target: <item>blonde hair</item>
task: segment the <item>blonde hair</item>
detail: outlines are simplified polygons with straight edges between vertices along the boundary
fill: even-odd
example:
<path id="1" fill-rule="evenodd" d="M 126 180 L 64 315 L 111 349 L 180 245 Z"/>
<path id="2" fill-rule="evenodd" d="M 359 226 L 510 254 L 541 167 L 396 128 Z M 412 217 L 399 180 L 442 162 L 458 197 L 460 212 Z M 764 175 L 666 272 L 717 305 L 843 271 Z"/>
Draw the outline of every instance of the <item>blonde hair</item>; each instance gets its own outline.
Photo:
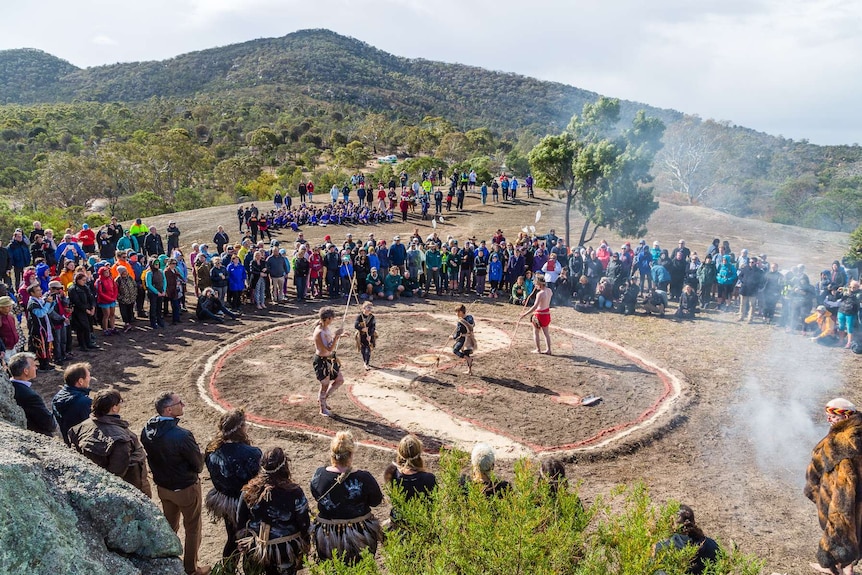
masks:
<path id="1" fill-rule="evenodd" d="M 493 470 L 495 463 L 495 455 L 492 447 L 485 443 L 477 443 L 474 447 L 471 455 L 472 473 L 474 481 L 483 481 L 489 478 L 489 474 Z"/>
<path id="2" fill-rule="evenodd" d="M 415 435 L 409 434 L 402 438 L 398 446 L 396 460 L 396 464 L 403 473 L 405 470 L 424 471 L 424 463 L 422 456 L 423 446 L 421 442 Z"/>
<path id="3" fill-rule="evenodd" d="M 340 431 L 332 438 L 330 446 L 330 454 L 333 465 L 346 463 L 351 459 L 355 449 L 355 441 L 351 431 Z"/>

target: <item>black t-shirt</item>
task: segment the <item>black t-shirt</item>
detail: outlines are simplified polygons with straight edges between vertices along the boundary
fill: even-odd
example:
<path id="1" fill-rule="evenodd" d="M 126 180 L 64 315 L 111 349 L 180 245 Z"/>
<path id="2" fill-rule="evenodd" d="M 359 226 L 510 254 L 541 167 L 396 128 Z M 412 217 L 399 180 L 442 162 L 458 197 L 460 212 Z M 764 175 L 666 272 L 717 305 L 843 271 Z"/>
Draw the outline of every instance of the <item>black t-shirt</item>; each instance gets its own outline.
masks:
<path id="1" fill-rule="evenodd" d="M 299 486 L 294 485 L 292 489 L 284 489 L 280 487 L 273 488 L 267 500 L 262 498 L 250 508 L 242 496 L 238 510 L 238 524 L 240 528 L 246 527 L 257 533 L 262 523 L 267 523 L 271 527 L 270 535 L 271 539 L 288 536 L 298 533 L 307 534 L 310 523 L 308 502 L 302 490 Z"/>
<path id="2" fill-rule="evenodd" d="M 697 541 L 685 535 L 677 533 L 673 535 L 668 539 L 661 542 L 656 545 L 656 552 L 672 547 L 676 549 L 682 549 L 688 545 L 692 545 L 698 548 L 689 568 L 686 572 L 693 575 L 700 575 L 706 569 L 705 561 L 716 561 L 719 550 L 717 543 L 709 537 L 705 537 L 701 540 Z"/>
<path id="3" fill-rule="evenodd" d="M 482 482 L 482 491 L 487 497 L 494 496 L 502 497 L 505 492 L 511 488 L 510 482 L 503 480 L 497 481 Z M 469 488 L 469 484 L 473 481 L 466 475 L 461 475 L 459 479 L 460 485 L 466 494 Z"/>
<path id="4" fill-rule="evenodd" d="M 435 475 L 429 472 L 421 471 L 411 474 L 403 474 L 399 469 L 395 468 L 392 472 L 393 476 L 391 481 L 394 485 L 398 485 L 403 491 L 407 501 L 418 495 L 429 494 L 436 488 L 437 484 Z"/>
<path id="5" fill-rule="evenodd" d="M 310 485 L 312 495 L 318 503 L 319 516 L 325 519 L 351 519 L 363 516 L 383 501 L 383 494 L 378 483 L 369 472 L 362 470 L 353 471 L 339 485 L 335 485 L 340 473 L 330 471 L 325 467 L 320 467 L 315 472 Z"/>

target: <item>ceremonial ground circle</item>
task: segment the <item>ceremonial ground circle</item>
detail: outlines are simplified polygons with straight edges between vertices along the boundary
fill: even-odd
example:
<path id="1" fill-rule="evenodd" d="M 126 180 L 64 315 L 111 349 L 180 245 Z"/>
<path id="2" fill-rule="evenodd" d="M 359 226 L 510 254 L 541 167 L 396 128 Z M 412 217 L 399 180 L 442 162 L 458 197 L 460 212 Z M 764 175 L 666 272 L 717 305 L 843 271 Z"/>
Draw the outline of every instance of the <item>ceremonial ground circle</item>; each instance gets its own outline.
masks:
<path id="1" fill-rule="evenodd" d="M 674 375 L 633 350 L 560 326 L 552 325 L 553 356 L 534 354 L 530 324 L 476 316 L 478 348 L 472 377 L 465 374 L 465 367 L 451 352 L 449 336 L 454 329 L 454 316 L 427 312 L 377 312 L 379 340 L 372 357 L 373 371 L 365 371 L 351 337 L 343 339 L 337 352 L 347 384 L 328 401 L 336 416 L 327 419 L 317 414 L 317 386 L 311 366 L 313 317 L 291 320 L 270 329 L 247 334 L 212 354 L 197 382 L 202 397 L 220 411 L 243 406 L 254 424 L 298 433 L 325 436 L 349 428 L 364 445 L 392 449 L 407 431 L 419 435 L 430 452 L 449 445 L 468 450 L 477 440 L 492 444 L 500 457 L 509 458 L 542 454 L 593 451 L 622 443 L 633 435 L 667 424 L 684 384 Z M 352 313 L 344 327 L 352 336 Z M 583 399 L 599 397 L 598 401 L 586 406 Z"/>

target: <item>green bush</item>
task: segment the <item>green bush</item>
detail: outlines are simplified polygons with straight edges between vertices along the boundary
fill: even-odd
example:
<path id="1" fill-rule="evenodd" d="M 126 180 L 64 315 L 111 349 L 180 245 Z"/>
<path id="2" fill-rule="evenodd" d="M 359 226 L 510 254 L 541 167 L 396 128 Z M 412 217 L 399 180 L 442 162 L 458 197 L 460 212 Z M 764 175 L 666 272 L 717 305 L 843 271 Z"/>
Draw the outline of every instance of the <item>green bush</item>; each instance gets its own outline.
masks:
<path id="1" fill-rule="evenodd" d="M 460 474 L 469 461 L 467 453 L 453 451 L 441 453 L 437 492 L 429 497 L 405 501 L 403 493 L 396 489 L 388 492 L 398 520 L 387 534 L 376 559 L 366 554 L 357 565 L 349 566 L 337 559 L 310 565 L 312 575 L 410 575 L 506 575 L 515 574 L 546 575 L 650 575 L 661 569 L 668 575 L 683 575 L 695 551 L 694 547 L 678 550 L 673 549 L 654 554 L 655 543 L 670 537 L 678 503 L 655 506 L 643 484 L 617 488 L 606 498 L 601 497 L 585 508 L 578 495 L 578 486 L 564 484 L 556 495 L 538 476 L 537 468 L 529 461 L 523 459 L 516 464 L 511 490 L 501 497 L 486 497 L 475 484 L 466 489 L 460 484 Z M 708 575 L 758 575 L 763 563 L 730 547 L 721 546 L 728 552 L 703 572 Z"/>

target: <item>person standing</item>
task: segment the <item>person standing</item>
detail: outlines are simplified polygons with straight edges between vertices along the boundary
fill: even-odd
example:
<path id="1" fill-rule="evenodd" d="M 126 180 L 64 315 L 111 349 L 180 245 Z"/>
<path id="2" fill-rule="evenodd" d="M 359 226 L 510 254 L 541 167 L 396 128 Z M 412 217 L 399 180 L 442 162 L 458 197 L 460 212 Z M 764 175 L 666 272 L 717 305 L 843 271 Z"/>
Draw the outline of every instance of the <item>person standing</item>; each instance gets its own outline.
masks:
<path id="1" fill-rule="evenodd" d="M 148 497 L 152 497 L 151 487 L 147 477 L 146 454 L 138 438 L 129 428 L 129 422 L 122 419 L 119 414 L 123 401 L 120 393 L 115 390 L 103 390 L 96 393 L 92 402 L 92 415 L 68 430 L 68 436 L 71 446 L 101 467 L 134 486 Z"/>
<path id="2" fill-rule="evenodd" d="M 6 247 L 10 266 L 14 271 L 14 286 L 20 285 L 23 277 L 24 268 L 31 264 L 31 255 L 30 250 L 24 238 L 22 230 L 19 229 L 14 232 L 11 240 Z"/>
<path id="3" fill-rule="evenodd" d="M 339 328 L 333 333 L 330 328 L 332 322 L 335 317 L 335 311 L 329 307 L 323 307 L 319 313 L 319 319 L 313 333 L 315 352 L 313 360 L 313 367 L 320 386 L 318 397 L 320 414 L 326 417 L 333 415 L 327 404 L 327 399 L 344 381 L 344 377 L 340 370 L 340 363 L 336 357 L 335 352 L 339 338 L 343 337 L 344 333 L 343 328 Z"/>
<path id="4" fill-rule="evenodd" d="M 147 257 L 155 258 L 166 253 L 163 241 L 161 235 L 157 233 L 157 229 L 154 227 L 150 227 L 144 238 L 143 244 L 144 252 Z"/>
<path id="5" fill-rule="evenodd" d="M 56 308 L 53 295 L 49 294 L 43 298 L 42 286 L 38 283 L 33 283 L 27 289 L 29 297 L 26 303 L 28 331 L 28 345 L 30 350 L 34 352 L 39 362 L 39 368 L 45 370 L 50 368 L 50 363 L 53 358 L 53 346 L 54 342 L 53 331 L 49 316 Z"/>
<path id="6" fill-rule="evenodd" d="M 342 560 L 349 565 L 355 564 L 360 558 L 362 550 L 367 549 L 373 556 L 383 535 L 380 524 L 371 510 L 383 502 L 383 494 L 378 483 L 370 472 L 353 468 L 353 458 L 356 445 L 352 434 L 348 431 L 339 431 L 331 441 L 330 450 L 330 465 L 319 467 L 315 472 L 311 481 L 311 492 L 318 504 L 318 514 L 312 523 L 311 531 L 318 557 L 322 560 L 330 559 L 337 553 Z"/>
<path id="7" fill-rule="evenodd" d="M 179 239 L 181 232 L 175 221 L 171 220 L 166 228 L 167 238 L 167 244 L 166 253 L 173 254 L 174 250 L 179 249 Z"/>
<path id="8" fill-rule="evenodd" d="M 303 565 L 310 546 L 309 528 L 310 522 L 308 501 L 301 487 L 293 481 L 289 466 L 289 459 L 281 448 L 275 447 L 267 451 L 260 462 L 260 471 L 243 489 L 239 504 L 238 521 L 241 535 L 247 535 L 242 539 L 247 561 L 262 567 L 265 575 L 294 575 Z"/>
<path id="9" fill-rule="evenodd" d="M 552 355 L 549 328 L 551 321 L 550 307 L 553 291 L 546 284 L 544 276 L 540 274 L 535 277 L 535 282 L 536 300 L 532 307 L 520 315 L 519 320 L 532 313 L 531 323 L 533 327 L 534 337 L 534 341 L 536 346 L 535 353 L 544 353 L 548 355 Z M 540 338 L 540 334 L 544 334 L 547 350 L 544 352 L 541 351 Z"/>
<path id="10" fill-rule="evenodd" d="M 185 534 L 183 562 L 185 571 L 188 575 L 209 571 L 197 567 L 198 554 L 201 541 L 202 522 L 201 518 L 202 494 L 199 476 L 204 466 L 204 457 L 192 433 L 179 426 L 179 419 L 184 413 L 184 403 L 178 394 L 166 391 L 155 400 L 156 415 L 147 422 L 141 433 L 141 442 L 146 452 L 166 519 L 174 531 L 178 532 L 181 515 Z"/>
<path id="11" fill-rule="evenodd" d="M 212 518 L 224 520 L 227 536 L 227 540 L 223 550 L 223 557 L 227 558 L 237 551 L 236 533 L 242 525 L 237 523 L 237 515 L 242 490 L 245 485 L 259 473 L 262 452 L 259 448 L 252 446 L 248 436 L 248 428 L 244 410 L 236 409 L 223 414 L 219 420 L 215 436 L 205 449 L 205 462 L 214 486 L 205 496 L 205 506 Z"/>
<path id="12" fill-rule="evenodd" d="M 52 399 L 52 409 L 54 417 L 58 424 L 61 436 L 66 444 L 70 445 L 68 433 L 72 427 L 84 421 L 90 416 L 92 401 L 89 397 L 91 377 L 90 371 L 91 367 L 89 363 L 83 362 L 72 364 L 66 368 L 63 375 L 64 385 Z"/>
<path id="13" fill-rule="evenodd" d="M 163 316 L 163 303 L 166 293 L 166 279 L 164 274 L 160 268 L 158 259 L 154 259 L 150 262 L 146 280 L 146 289 L 150 305 L 149 314 L 150 325 L 152 329 L 165 328 Z"/>
<path id="14" fill-rule="evenodd" d="M 366 371 L 372 369 L 370 362 L 371 356 L 371 352 L 376 345 L 377 336 L 376 327 L 376 319 L 372 312 L 373 304 L 369 301 L 365 301 L 361 307 L 361 311 L 355 320 L 354 327 L 357 331 L 356 337 L 357 345 L 361 354 Z"/>
<path id="15" fill-rule="evenodd" d="M 79 272 L 74 275 L 74 285 L 69 288 L 68 296 L 72 311 L 70 318 L 70 326 L 76 333 L 81 352 L 101 349 L 92 342 L 92 330 L 91 317 L 95 315 L 96 299 L 92 292 L 87 285 L 87 273 Z"/>
<path id="16" fill-rule="evenodd" d="M 862 521 L 858 495 L 862 478 L 862 415 L 854 404 L 843 398 L 836 398 L 827 403 L 825 409 L 830 426 L 829 433 L 815 446 L 806 474 L 804 493 L 817 507 L 819 522 L 823 532 L 816 555 L 817 563 L 810 563 L 811 567 L 818 572 L 848 575 L 853 574 L 853 566 L 862 556 L 862 544 L 859 537 Z"/>
<path id="17" fill-rule="evenodd" d="M 28 352 L 22 352 L 12 356 L 8 363 L 8 368 L 14 393 L 14 400 L 25 413 L 27 429 L 39 433 L 52 437 L 57 426 L 53 416 L 40 395 L 30 387 L 37 374 L 37 364 L 35 355 Z"/>
<path id="18" fill-rule="evenodd" d="M 12 312 L 14 302 L 10 296 L 2 296 L 0 299 L 0 340 L 3 350 L 2 362 L 5 366 L 15 353 L 20 341 L 17 322 L 15 316 Z"/>
<path id="19" fill-rule="evenodd" d="M 466 307 L 462 304 L 455 309 L 458 320 L 455 332 L 450 337 L 455 341 L 452 352 L 458 357 L 466 360 L 467 369 L 466 373 L 472 376 L 473 354 L 476 348 L 476 340 L 473 333 L 475 325 L 475 322 L 472 316 L 467 314 Z"/>

